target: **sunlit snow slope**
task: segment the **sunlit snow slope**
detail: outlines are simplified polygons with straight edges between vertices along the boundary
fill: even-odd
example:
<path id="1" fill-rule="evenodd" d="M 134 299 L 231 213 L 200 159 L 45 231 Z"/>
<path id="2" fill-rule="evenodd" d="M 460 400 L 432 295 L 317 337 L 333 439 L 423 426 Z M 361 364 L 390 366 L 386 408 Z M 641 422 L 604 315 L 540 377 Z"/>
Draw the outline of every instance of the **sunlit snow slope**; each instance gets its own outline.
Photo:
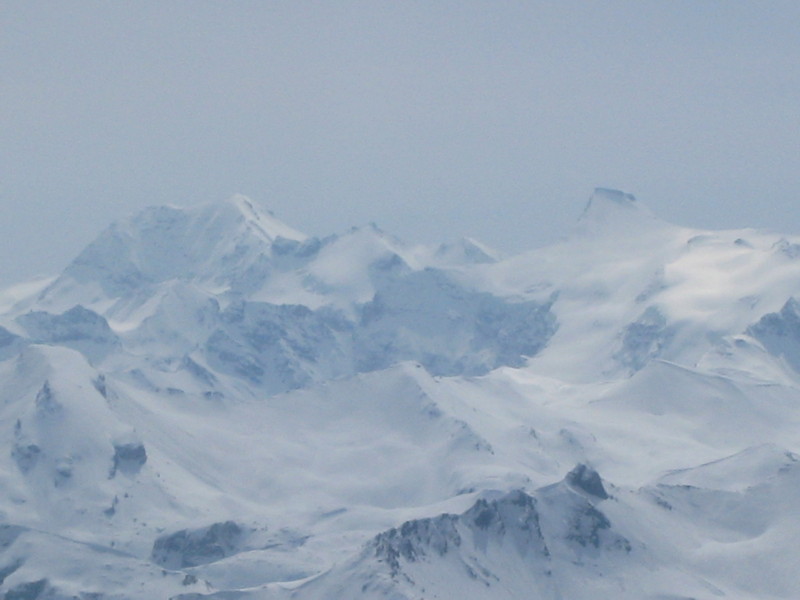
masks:
<path id="1" fill-rule="evenodd" d="M 411 246 L 371 225 L 319 239 L 296 231 L 244 196 L 191 209 L 155 207 L 109 227 L 57 277 L 16 286 L 0 294 L 0 589 L 7 600 L 202 598 L 260 600 L 411 599 L 794 599 L 800 586 L 800 356 L 800 239 L 752 230 L 698 231 L 664 223 L 628 194 L 598 188 L 569 236 L 552 246 L 506 259 L 472 239 L 429 247 Z"/>

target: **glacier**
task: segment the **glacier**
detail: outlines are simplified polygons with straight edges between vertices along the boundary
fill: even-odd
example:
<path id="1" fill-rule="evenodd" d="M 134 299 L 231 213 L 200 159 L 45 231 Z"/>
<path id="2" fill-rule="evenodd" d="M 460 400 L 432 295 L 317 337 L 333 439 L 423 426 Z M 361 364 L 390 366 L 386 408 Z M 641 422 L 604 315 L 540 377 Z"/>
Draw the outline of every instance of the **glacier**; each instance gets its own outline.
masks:
<path id="1" fill-rule="evenodd" d="M 796 598 L 800 582 L 800 329 L 800 238 L 751 229 L 702 231 L 663 222 L 630 193 L 598 188 L 572 230 L 558 243 L 508 258 L 470 238 L 434 246 L 408 244 L 372 224 L 319 238 L 296 231 L 258 202 L 241 196 L 192 208 L 154 207 L 109 226 L 55 278 L 28 281 L 0 293 L 0 593 L 7 599 L 325 600 L 334 598 L 579 600 L 602 597 L 660 600 Z"/>

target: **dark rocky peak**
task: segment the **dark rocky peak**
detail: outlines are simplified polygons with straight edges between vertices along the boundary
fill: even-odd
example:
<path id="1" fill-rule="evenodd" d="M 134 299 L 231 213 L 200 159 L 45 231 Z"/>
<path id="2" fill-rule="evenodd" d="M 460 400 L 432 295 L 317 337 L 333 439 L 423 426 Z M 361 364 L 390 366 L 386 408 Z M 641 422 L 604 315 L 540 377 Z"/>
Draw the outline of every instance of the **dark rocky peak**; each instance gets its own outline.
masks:
<path id="1" fill-rule="evenodd" d="M 516 490 L 497 498 L 491 499 L 480 498 L 470 509 L 460 515 L 444 514 L 436 517 L 410 521 L 376 536 L 370 545 L 379 561 L 386 562 L 394 575 L 401 567 L 401 561 L 412 563 L 438 556 L 443 556 L 464 546 L 468 546 L 485 551 L 488 545 L 501 545 L 508 539 L 522 556 L 532 552 L 544 557 L 550 555 L 542 536 L 535 499 L 524 491 Z"/>
<path id="2" fill-rule="evenodd" d="M 584 464 L 578 464 L 566 475 L 565 480 L 572 488 L 579 490 L 596 498 L 603 500 L 608 499 L 609 496 L 604 487 L 601 479 L 599 475 L 596 471 Z"/>

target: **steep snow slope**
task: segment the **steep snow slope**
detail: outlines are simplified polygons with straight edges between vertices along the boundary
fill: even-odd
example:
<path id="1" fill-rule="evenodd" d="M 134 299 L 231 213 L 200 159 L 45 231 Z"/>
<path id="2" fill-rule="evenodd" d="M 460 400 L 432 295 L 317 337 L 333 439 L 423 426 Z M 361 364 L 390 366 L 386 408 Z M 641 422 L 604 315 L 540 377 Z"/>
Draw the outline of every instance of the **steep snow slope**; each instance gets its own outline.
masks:
<path id="1" fill-rule="evenodd" d="M 471 239 L 434 248 L 412 247 L 371 225 L 321 239 L 304 236 L 246 197 L 189 209 L 156 207 L 110 227 L 58 277 L 0 293 L 0 588 L 7 598 L 298 598 L 628 598 L 793 598 L 800 587 L 800 554 L 796 550 L 799 496 L 800 241 L 753 230 L 702 232 L 664 223 L 627 193 L 597 189 L 572 233 L 559 244 L 505 259 Z"/>

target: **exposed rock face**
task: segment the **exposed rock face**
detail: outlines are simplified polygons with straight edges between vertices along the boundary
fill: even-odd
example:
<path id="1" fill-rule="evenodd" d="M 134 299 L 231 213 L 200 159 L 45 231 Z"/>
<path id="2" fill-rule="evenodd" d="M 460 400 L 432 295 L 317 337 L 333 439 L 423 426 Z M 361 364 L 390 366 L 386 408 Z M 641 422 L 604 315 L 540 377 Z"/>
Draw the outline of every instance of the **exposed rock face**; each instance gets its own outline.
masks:
<path id="1" fill-rule="evenodd" d="M 12 574 L 19 569 L 22 565 L 24 561 L 20 559 L 16 559 L 16 560 L 7 565 L 0 567 L 0 585 L 2 585 L 7 577 Z"/>
<path id="2" fill-rule="evenodd" d="M 154 544 L 151 557 L 155 563 L 166 568 L 175 569 L 191 567 L 206 564 L 220 560 L 234 553 L 238 548 L 244 532 L 239 525 L 232 521 L 216 523 L 208 527 L 192 530 L 183 530 L 158 538 Z"/>
<path id="3" fill-rule="evenodd" d="M 571 471 L 566 475 L 566 481 L 574 487 L 579 489 L 599 499 L 606 499 L 609 497 L 597 472 L 583 464 L 579 464 Z"/>
<path id="4" fill-rule="evenodd" d="M 486 551 L 488 545 L 500 543 L 504 539 L 509 539 L 520 554 L 534 553 L 541 557 L 547 557 L 549 552 L 542 536 L 537 508 L 537 501 L 530 495 L 519 489 L 494 500 L 480 499 L 467 511 L 460 515 L 445 514 L 433 518 L 410 521 L 377 536 L 369 546 L 374 549 L 374 555 L 380 562 L 386 562 L 395 573 L 399 571 L 401 562 L 412 563 L 438 556 L 442 557 L 451 552 L 458 552 L 466 545 Z"/>
<path id="5" fill-rule="evenodd" d="M 207 340 L 204 349 L 210 365 L 215 369 L 267 387 L 271 392 L 295 389 L 323 379 L 383 369 L 402 361 L 417 361 L 434 375 L 479 375 L 501 366 L 519 366 L 543 349 L 557 329 L 557 322 L 551 310 L 552 302 L 513 302 L 486 293 L 471 291 L 453 281 L 442 271 L 428 269 L 385 281 L 372 300 L 360 306 L 358 319 L 354 320 L 329 307 L 313 310 L 301 305 L 278 305 L 256 302 L 234 302 L 222 313 L 219 326 Z"/>
<path id="6" fill-rule="evenodd" d="M 134 475 L 139 472 L 147 460 L 147 455 L 143 444 L 139 443 L 131 443 L 127 444 L 114 445 L 114 451 L 113 462 L 109 477 L 112 478 L 119 472 L 129 476 Z"/>
<path id="7" fill-rule="evenodd" d="M 655 307 L 649 307 L 637 320 L 626 326 L 622 334 L 622 348 L 614 355 L 620 363 L 634 371 L 640 370 L 654 358 L 660 356 L 665 347 L 669 343 L 672 333 L 663 314 Z"/>
<path id="8" fill-rule="evenodd" d="M 550 554 L 542 534 L 536 500 L 524 491 L 517 490 L 495 499 L 480 499 L 468 510 L 460 515 L 444 514 L 433 518 L 410 521 L 377 536 L 368 546 L 363 555 L 363 561 L 375 560 L 387 568 L 391 584 L 379 578 L 371 577 L 364 583 L 364 590 L 380 594 L 396 594 L 400 597 L 415 597 L 424 591 L 425 581 L 418 581 L 421 575 L 431 568 L 458 565 L 457 570 L 466 572 L 471 582 L 491 589 L 501 581 L 494 558 L 500 553 L 510 562 L 521 562 L 533 574 L 545 578 Z"/>
<path id="9" fill-rule="evenodd" d="M 22 347 L 26 342 L 23 338 L 10 332 L 5 327 L 0 327 L 0 360 L 4 360 L 18 354 Z"/>
<path id="10" fill-rule="evenodd" d="M 416 562 L 424 559 L 430 554 L 444 556 L 450 549 L 459 547 L 463 541 L 456 527 L 457 517 L 453 515 L 443 515 L 436 518 L 410 521 L 379 535 L 374 541 L 374 554 L 379 562 L 384 562 L 388 565 L 393 576 L 399 574 L 401 567 L 401 559 L 406 562 Z"/>
<path id="11" fill-rule="evenodd" d="M 68 346 L 82 353 L 91 361 L 98 361 L 120 346 L 119 338 L 110 328 L 105 318 L 82 306 L 78 305 L 57 316 L 43 311 L 33 311 L 18 317 L 17 321 L 28 333 L 32 342 Z"/>
<path id="12" fill-rule="evenodd" d="M 557 329 L 556 320 L 550 309 L 553 302 L 513 302 L 485 293 L 472 291 L 461 286 L 444 272 L 436 269 L 425 269 L 394 280 L 379 289 L 374 298 L 362 307 L 360 323 L 355 331 L 357 368 L 362 371 L 383 368 L 402 360 L 417 360 L 435 375 L 482 374 L 500 366 L 521 366 L 527 357 L 534 356 L 545 346 Z"/>
<path id="13" fill-rule="evenodd" d="M 8 591 L 4 596 L 4 600 L 37 600 L 42 599 L 48 585 L 48 579 L 42 579 L 37 581 L 22 583 L 17 585 Z"/>
<path id="14" fill-rule="evenodd" d="M 748 328 L 747 333 L 760 341 L 770 353 L 784 358 L 791 367 L 800 373 L 800 302 L 794 298 L 790 298 L 784 305 L 778 313 L 770 313 L 765 315 L 755 324 Z"/>
<path id="15" fill-rule="evenodd" d="M 613 523 L 597 504 L 610 500 L 599 475 L 587 466 L 579 463 L 562 481 L 529 493 L 520 489 L 489 498 L 480 498 L 465 512 L 409 521 L 378 535 L 368 544 L 358 560 L 340 567 L 298 589 L 297 598 L 302 600 L 324 598 L 318 591 L 336 589 L 346 596 L 357 592 L 364 598 L 395 598 L 407 600 L 431 597 L 450 597 L 449 578 L 468 574 L 465 590 L 469 597 L 518 598 L 518 589 L 528 589 L 529 597 L 553 600 L 565 597 L 562 590 L 579 584 L 563 585 L 564 581 L 594 577 L 594 569 L 604 561 L 622 559 L 634 550 L 631 542 L 614 530 Z M 514 586 L 508 586 L 509 577 L 516 578 Z"/>
<path id="16" fill-rule="evenodd" d="M 38 445 L 30 443 L 16 443 L 12 449 L 12 457 L 16 463 L 20 471 L 25 475 L 34 468 L 41 454 L 41 449 Z"/>

